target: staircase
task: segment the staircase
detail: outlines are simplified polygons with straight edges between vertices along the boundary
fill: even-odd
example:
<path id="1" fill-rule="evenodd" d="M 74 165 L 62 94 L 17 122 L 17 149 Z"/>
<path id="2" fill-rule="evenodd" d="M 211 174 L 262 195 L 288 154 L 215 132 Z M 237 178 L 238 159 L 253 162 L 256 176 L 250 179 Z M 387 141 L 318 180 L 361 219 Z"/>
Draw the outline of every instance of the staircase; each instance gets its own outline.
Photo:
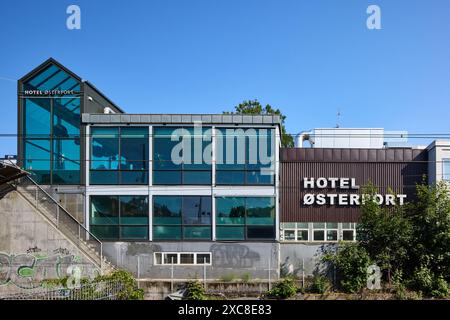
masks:
<path id="1" fill-rule="evenodd" d="M 102 274 L 108 273 L 116 269 L 111 263 L 107 261 L 103 255 L 103 249 L 102 242 L 85 228 L 83 224 L 79 223 L 76 219 L 51 196 L 29 176 L 26 176 L 9 183 L 19 194 L 23 198 L 30 204 L 51 224 L 56 228 L 72 243 L 84 254 L 87 259 L 91 261 L 94 265 L 100 269 Z"/>

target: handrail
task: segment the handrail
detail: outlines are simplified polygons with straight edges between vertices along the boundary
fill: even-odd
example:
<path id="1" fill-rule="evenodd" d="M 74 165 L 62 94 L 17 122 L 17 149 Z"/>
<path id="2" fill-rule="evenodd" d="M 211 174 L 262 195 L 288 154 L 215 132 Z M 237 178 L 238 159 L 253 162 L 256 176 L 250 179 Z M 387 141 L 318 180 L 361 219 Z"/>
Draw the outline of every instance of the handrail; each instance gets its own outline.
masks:
<path id="1" fill-rule="evenodd" d="M 68 216 L 79 225 L 77 226 L 80 227 L 91 237 L 100 245 L 100 253 L 99 251 L 100 259 L 100 268 L 102 268 L 103 260 L 103 245 L 101 241 L 93 234 L 88 230 L 85 228 L 83 224 L 79 223 L 77 219 L 68 212 L 64 207 L 60 205 L 58 201 L 55 199 L 45 190 L 36 182 L 30 177 L 27 175 L 23 177 L 25 177 L 34 184 L 35 188 L 36 187 L 42 192 L 50 199 L 52 200 L 52 202 L 58 206 L 58 210 L 63 210 L 67 216 Z M 5 160 L 9 160 L 10 163 L 15 167 L 22 170 L 21 168 L 11 161 L 9 159 L 5 159 Z M 80 235 L 79 233 L 78 236 L 78 240 L 81 240 Z"/>

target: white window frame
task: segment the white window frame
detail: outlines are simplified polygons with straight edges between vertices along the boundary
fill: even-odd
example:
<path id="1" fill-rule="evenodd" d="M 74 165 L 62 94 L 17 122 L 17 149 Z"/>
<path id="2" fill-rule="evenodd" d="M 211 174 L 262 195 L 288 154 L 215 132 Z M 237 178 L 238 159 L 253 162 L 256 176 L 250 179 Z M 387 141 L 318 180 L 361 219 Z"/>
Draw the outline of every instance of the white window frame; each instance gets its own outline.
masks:
<path id="1" fill-rule="evenodd" d="M 173 263 L 174 267 L 175 265 L 190 266 L 211 266 L 212 264 L 212 253 L 210 252 L 154 252 L 153 257 L 153 264 L 156 266 L 170 266 L 173 264 L 171 263 L 165 263 L 165 255 L 171 254 L 176 255 L 177 255 L 177 263 Z M 194 263 L 191 264 L 187 263 L 181 263 L 181 254 L 192 254 L 194 257 Z M 209 255 L 209 263 L 198 263 L 197 260 L 197 255 L 198 255 L 201 254 Z M 157 263 L 156 255 L 161 253 L 161 263 Z"/>
<path id="2" fill-rule="evenodd" d="M 442 158 L 442 180 L 445 181 L 450 182 L 450 172 L 448 173 L 445 172 L 444 168 L 446 163 L 450 163 L 450 158 Z"/>
<path id="3" fill-rule="evenodd" d="M 343 225 L 345 223 L 341 223 L 341 231 L 339 235 L 340 236 L 340 240 L 346 242 L 355 242 L 356 240 L 356 224 L 355 222 L 351 222 L 350 224 L 350 228 L 344 228 Z M 353 233 L 353 239 L 351 240 L 344 240 L 343 237 L 343 232 L 345 231 L 352 231 Z"/>

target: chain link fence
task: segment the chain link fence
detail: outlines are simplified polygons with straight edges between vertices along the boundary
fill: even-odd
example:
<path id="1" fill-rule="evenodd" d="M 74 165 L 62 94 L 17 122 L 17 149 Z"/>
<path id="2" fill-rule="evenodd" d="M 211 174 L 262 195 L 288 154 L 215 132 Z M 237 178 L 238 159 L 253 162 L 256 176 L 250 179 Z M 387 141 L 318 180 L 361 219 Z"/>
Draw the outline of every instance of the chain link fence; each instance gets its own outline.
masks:
<path id="1" fill-rule="evenodd" d="M 51 288 L 35 290 L 32 292 L 15 293 L 10 295 L 0 296 L 0 300 L 118 300 L 121 293 L 125 286 L 120 282 L 114 281 L 103 281 L 99 282 L 84 284 L 74 288 Z"/>

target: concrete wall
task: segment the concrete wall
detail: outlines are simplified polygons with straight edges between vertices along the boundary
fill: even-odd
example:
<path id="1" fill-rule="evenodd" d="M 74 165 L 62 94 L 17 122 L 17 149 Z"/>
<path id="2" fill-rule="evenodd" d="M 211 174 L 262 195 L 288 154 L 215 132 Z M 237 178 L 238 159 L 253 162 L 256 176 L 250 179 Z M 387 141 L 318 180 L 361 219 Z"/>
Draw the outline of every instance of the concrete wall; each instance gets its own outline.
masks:
<path id="1" fill-rule="evenodd" d="M 244 274 L 249 273 L 252 279 L 269 279 L 268 270 L 270 265 L 272 279 L 278 279 L 278 263 L 279 243 L 268 243 L 238 242 L 234 243 L 212 242 L 115 242 L 111 243 L 104 243 L 103 250 L 109 261 L 121 268 L 124 268 L 134 273 L 135 276 L 141 279 L 171 279 L 171 265 L 154 265 L 154 252 L 212 252 L 212 265 L 206 267 L 206 279 L 219 279 L 233 274 L 237 278 L 241 278 Z M 204 266 L 197 266 L 175 265 L 173 271 L 173 279 L 189 279 L 196 278 L 203 279 Z"/>
<path id="2" fill-rule="evenodd" d="M 0 196 L 0 293 L 9 292 L 26 289 L 35 289 L 41 286 L 41 279 L 60 278 L 77 271 L 73 267 L 80 267 L 82 276 L 93 277 L 99 272 L 95 266 L 68 240 L 24 199 L 16 191 L 12 191 Z"/>
<path id="3" fill-rule="evenodd" d="M 337 244 L 320 244 L 286 243 L 280 243 L 280 271 L 281 275 L 295 275 L 301 277 L 302 275 L 302 268 L 304 268 L 305 276 L 312 276 L 316 270 L 323 270 L 320 267 L 320 258 L 324 250 L 336 248 Z"/>

